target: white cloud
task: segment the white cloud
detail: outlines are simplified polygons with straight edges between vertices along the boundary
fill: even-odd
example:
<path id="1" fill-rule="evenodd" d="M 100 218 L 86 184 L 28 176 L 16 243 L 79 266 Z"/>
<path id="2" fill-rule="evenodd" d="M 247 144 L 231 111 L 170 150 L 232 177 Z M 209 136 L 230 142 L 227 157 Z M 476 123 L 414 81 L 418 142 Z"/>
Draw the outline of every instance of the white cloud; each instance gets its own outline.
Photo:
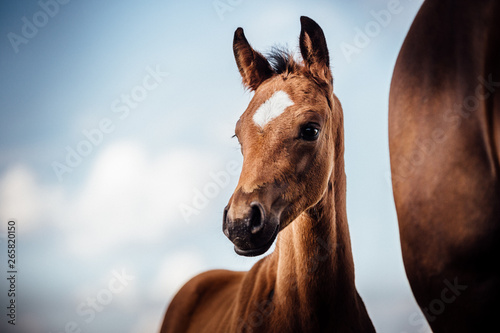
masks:
<path id="1" fill-rule="evenodd" d="M 96 161 L 83 190 L 71 206 L 71 221 L 74 231 L 68 241 L 68 246 L 77 252 L 95 254 L 115 245 L 127 243 L 156 241 L 164 237 L 166 232 L 182 225 L 178 207 L 181 202 L 188 200 L 199 173 L 199 165 L 211 165 L 210 158 L 195 151 L 174 150 L 154 159 L 147 158 L 140 146 L 129 142 L 122 142 L 109 147 Z"/>
<path id="2" fill-rule="evenodd" d="M 20 232 L 32 232 L 46 224 L 53 225 L 63 232 L 63 236 L 66 241 L 65 249 L 77 254 L 90 257 L 120 245 L 137 242 L 153 242 L 159 240 L 168 233 L 184 225 L 179 209 L 180 202 L 191 202 L 193 194 L 193 189 L 207 181 L 209 170 L 216 170 L 217 160 L 205 153 L 194 150 L 174 149 L 154 158 L 147 155 L 142 147 L 135 143 L 127 141 L 112 144 L 98 155 L 81 189 L 77 189 L 74 195 L 67 195 L 68 190 L 61 184 L 50 186 L 37 183 L 35 173 L 25 166 L 15 166 L 8 170 L 0 180 L 0 216 L 3 220 L 14 218 L 20 220 Z"/>
<path id="3" fill-rule="evenodd" d="M 42 188 L 37 182 L 34 173 L 29 169 L 22 165 L 16 165 L 7 171 L 0 180 L 0 218 L 3 222 L 9 219 L 17 220 L 18 232 L 27 233 L 37 229 L 48 217 L 54 207 L 58 205 L 62 197 L 62 190 L 56 187 L 48 187 Z"/>
<path id="4" fill-rule="evenodd" d="M 0 218 L 4 221 L 8 219 L 14 219 L 23 221 L 24 227 L 31 228 L 39 221 L 37 218 L 41 209 L 34 177 L 29 170 L 22 166 L 16 166 L 7 172 L 0 182 Z"/>

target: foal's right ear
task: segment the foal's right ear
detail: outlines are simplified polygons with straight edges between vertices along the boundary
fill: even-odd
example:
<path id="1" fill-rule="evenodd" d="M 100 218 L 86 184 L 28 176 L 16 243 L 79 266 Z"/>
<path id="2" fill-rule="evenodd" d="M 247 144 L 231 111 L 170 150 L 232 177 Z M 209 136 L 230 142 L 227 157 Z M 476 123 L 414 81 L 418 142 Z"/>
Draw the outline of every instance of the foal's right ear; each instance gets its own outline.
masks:
<path id="1" fill-rule="evenodd" d="M 243 80 L 243 84 L 248 88 L 255 91 L 259 85 L 274 74 L 272 67 L 264 56 L 252 48 L 246 39 L 242 28 L 239 28 L 235 31 L 233 43 L 233 51 L 238 68 Z"/>

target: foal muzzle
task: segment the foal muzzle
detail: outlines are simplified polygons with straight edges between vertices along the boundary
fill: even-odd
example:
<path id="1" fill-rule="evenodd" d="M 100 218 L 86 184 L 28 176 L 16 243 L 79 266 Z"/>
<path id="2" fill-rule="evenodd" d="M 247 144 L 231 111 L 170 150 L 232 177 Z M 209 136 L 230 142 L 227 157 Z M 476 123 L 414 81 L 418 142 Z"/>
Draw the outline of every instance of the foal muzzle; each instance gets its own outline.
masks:
<path id="1" fill-rule="evenodd" d="M 259 201 L 254 201 L 249 204 L 238 207 L 231 207 L 231 204 L 225 208 L 223 220 L 223 232 L 231 241 L 234 245 L 235 252 L 240 255 L 247 256 L 257 256 L 263 254 L 270 248 L 278 234 L 279 228 L 279 217 L 267 211 Z"/>

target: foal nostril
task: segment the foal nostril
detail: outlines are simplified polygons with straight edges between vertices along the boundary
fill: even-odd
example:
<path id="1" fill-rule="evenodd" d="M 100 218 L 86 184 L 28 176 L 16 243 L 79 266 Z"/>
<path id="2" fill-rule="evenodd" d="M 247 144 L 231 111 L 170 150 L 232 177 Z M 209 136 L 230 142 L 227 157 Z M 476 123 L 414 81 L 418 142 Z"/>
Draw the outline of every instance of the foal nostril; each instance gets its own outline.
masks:
<path id="1" fill-rule="evenodd" d="M 257 202 L 252 202 L 250 205 L 251 209 L 250 222 L 250 230 L 252 234 L 256 234 L 262 230 L 264 226 L 264 221 L 265 215 L 264 210 L 261 204 Z"/>
<path id="2" fill-rule="evenodd" d="M 223 232 L 228 238 L 229 236 L 228 223 L 227 218 L 229 207 L 230 206 L 226 206 L 224 210 L 223 217 Z"/>

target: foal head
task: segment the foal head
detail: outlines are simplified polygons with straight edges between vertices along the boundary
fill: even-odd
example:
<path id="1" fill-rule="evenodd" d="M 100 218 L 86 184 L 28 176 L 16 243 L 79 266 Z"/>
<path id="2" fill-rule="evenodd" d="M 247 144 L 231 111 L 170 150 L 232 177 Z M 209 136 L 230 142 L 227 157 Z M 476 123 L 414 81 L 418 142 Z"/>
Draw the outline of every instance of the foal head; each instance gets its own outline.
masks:
<path id="1" fill-rule="evenodd" d="M 323 32 L 316 22 L 306 17 L 301 17 L 300 49 L 303 60 L 300 64 L 287 54 L 277 52 L 268 60 L 250 46 L 241 28 L 236 29 L 233 45 L 236 62 L 245 86 L 254 92 L 254 96 L 236 125 L 236 135 L 240 143 L 244 160 L 239 182 L 224 212 L 223 227 L 224 233 L 234 244 L 235 251 L 240 255 L 253 256 L 262 254 L 268 250 L 279 232 L 302 213 L 317 204 L 326 192 L 333 173 L 336 145 L 339 131 L 342 121 L 342 113 L 340 105 L 334 96 L 327 46 Z"/>

